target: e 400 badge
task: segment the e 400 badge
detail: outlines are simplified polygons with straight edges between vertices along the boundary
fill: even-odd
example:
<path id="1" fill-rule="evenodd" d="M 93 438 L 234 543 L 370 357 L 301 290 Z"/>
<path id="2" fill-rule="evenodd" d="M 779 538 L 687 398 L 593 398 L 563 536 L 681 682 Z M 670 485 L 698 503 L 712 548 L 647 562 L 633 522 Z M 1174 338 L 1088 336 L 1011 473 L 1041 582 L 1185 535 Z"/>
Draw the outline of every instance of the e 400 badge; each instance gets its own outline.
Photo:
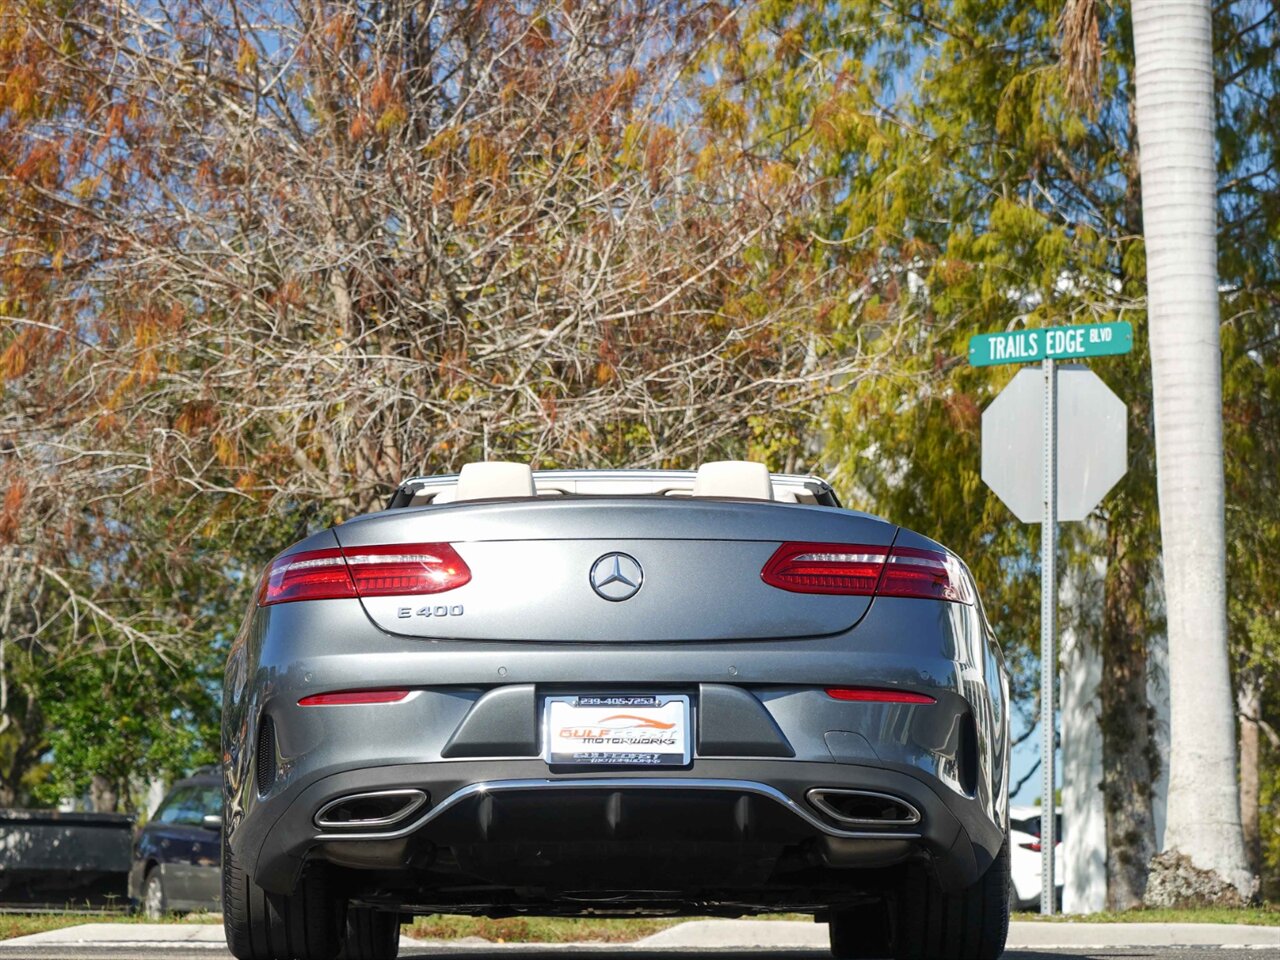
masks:
<path id="1" fill-rule="evenodd" d="M 416 616 L 425 618 L 440 617 L 460 617 L 465 613 L 462 605 L 430 605 L 417 608 L 405 607 L 397 607 L 397 616 L 401 619 L 409 619 Z"/>

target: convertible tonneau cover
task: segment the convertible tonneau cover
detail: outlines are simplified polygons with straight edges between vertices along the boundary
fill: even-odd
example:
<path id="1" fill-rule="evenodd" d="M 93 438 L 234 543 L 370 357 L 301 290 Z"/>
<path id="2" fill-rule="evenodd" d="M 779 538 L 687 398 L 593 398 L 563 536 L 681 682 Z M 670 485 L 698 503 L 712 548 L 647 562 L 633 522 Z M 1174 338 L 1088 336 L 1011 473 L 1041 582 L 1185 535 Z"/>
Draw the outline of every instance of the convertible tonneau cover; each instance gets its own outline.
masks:
<path id="1" fill-rule="evenodd" d="M 538 497 L 552 497 L 582 495 L 611 496 L 654 496 L 689 497 L 694 495 L 698 471 L 686 470 L 608 469 L 604 470 L 552 470 L 532 471 L 533 484 Z M 777 502 L 839 507 L 840 503 L 829 482 L 815 476 L 771 473 L 772 499 Z M 455 499 L 460 474 L 420 477 L 404 480 L 390 500 L 386 508 L 393 509 L 451 502 Z"/>

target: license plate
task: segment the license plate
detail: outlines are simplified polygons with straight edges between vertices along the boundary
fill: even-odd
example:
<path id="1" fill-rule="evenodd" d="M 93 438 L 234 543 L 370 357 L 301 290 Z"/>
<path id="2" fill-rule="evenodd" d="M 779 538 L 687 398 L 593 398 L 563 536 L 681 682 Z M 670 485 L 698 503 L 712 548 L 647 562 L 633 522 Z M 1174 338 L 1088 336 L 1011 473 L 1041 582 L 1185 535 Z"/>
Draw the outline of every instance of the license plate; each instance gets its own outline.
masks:
<path id="1" fill-rule="evenodd" d="M 544 709 L 544 760 L 553 765 L 610 766 L 685 766 L 690 760 L 689 697 L 682 695 L 575 695 L 547 697 Z"/>

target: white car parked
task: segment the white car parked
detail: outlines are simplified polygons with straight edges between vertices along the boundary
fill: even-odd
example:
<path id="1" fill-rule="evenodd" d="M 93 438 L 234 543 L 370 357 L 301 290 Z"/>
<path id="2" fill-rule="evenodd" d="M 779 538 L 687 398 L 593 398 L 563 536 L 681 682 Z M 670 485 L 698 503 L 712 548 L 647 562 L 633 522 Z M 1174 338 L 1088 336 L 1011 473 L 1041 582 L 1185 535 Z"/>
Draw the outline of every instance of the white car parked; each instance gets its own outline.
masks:
<path id="1" fill-rule="evenodd" d="M 1038 910 L 1041 890 L 1041 808 L 1034 806 L 1011 806 L 1010 811 L 1010 829 L 1009 840 L 1011 856 L 1011 909 Z M 1063 888 L 1062 808 L 1055 810 L 1055 870 L 1056 902 L 1060 908 Z"/>

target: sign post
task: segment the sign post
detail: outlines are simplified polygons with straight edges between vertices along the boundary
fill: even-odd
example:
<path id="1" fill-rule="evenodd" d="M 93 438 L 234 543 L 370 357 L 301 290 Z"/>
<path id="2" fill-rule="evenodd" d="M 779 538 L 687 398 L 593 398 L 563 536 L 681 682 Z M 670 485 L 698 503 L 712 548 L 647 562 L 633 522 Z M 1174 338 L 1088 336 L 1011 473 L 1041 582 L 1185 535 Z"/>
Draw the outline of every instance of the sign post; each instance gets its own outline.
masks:
<path id="1" fill-rule="evenodd" d="M 1041 817 L 1041 914 L 1050 915 L 1055 912 L 1056 794 L 1054 701 L 1057 629 L 1057 522 L 1083 520 L 1125 472 L 1127 437 L 1125 405 L 1090 371 L 1072 365 L 1059 369 L 1059 360 L 1128 353 L 1132 348 L 1132 327 L 1124 322 L 1026 330 L 974 336 L 969 343 L 969 361 L 976 366 L 1040 361 L 1039 376 L 1030 369 L 1019 373 L 983 413 L 983 479 L 1023 522 L 1041 522 L 1041 705 L 1040 709 L 1042 786 Z M 1042 451 L 1039 459 L 1027 455 L 1038 443 Z"/>
<path id="2" fill-rule="evenodd" d="M 1041 702 L 1040 716 L 1042 761 L 1041 846 L 1041 886 L 1040 913 L 1046 916 L 1053 915 L 1055 906 L 1055 850 L 1056 804 L 1054 696 L 1055 686 L 1057 622 L 1057 587 L 1056 564 L 1057 534 L 1057 366 L 1053 357 L 1046 357 L 1042 362 L 1044 389 L 1043 497 L 1044 501 L 1041 535 Z"/>

